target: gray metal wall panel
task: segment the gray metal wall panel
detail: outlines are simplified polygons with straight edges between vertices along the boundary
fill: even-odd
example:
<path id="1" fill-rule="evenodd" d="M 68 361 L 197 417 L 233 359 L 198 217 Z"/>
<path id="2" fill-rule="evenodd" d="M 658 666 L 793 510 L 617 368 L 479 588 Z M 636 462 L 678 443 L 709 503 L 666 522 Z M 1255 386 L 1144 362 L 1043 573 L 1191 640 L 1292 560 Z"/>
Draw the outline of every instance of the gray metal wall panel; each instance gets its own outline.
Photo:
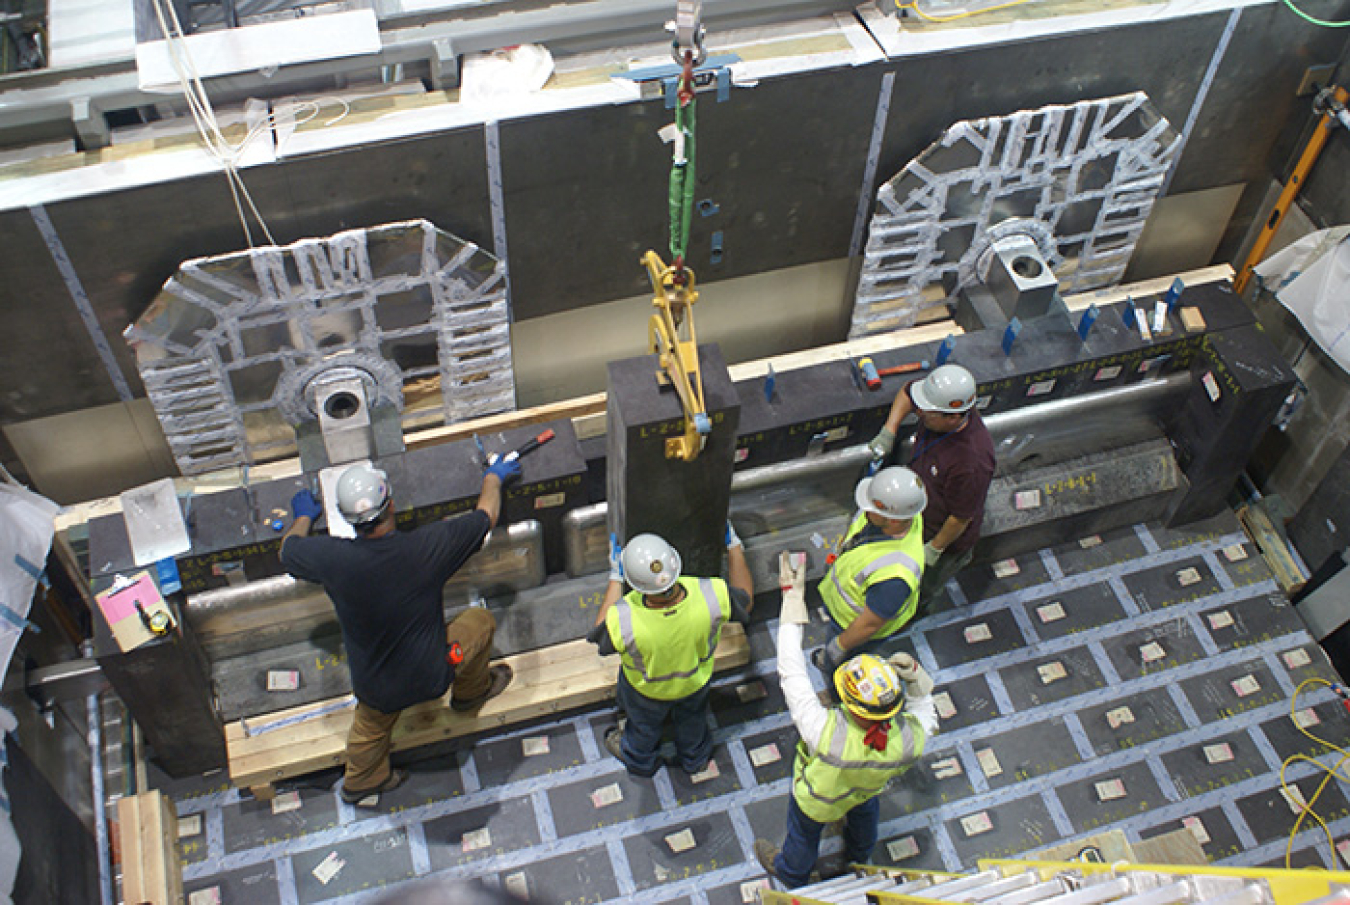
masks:
<path id="1" fill-rule="evenodd" d="M 0 353 L 0 420 L 11 423 L 119 401 L 115 388 L 28 209 L 0 211 L 3 262 L 0 271 Z M 100 311 L 100 320 L 110 328 L 117 318 L 104 318 Z"/>

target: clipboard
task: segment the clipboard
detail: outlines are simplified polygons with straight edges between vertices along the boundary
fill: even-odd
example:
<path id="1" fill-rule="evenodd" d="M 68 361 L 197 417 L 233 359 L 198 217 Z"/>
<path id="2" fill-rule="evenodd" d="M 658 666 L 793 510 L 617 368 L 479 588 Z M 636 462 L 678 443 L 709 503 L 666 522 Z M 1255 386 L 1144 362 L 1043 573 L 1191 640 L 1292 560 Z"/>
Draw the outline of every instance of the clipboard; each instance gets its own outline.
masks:
<path id="1" fill-rule="evenodd" d="M 130 651 L 158 637 L 147 628 L 137 609 L 137 603 L 149 617 L 161 612 L 168 616 L 171 625 L 176 624 L 176 620 L 164 599 L 154 579 L 147 569 L 128 576 L 118 574 L 111 587 L 97 594 L 96 600 L 119 648 L 124 652 Z"/>

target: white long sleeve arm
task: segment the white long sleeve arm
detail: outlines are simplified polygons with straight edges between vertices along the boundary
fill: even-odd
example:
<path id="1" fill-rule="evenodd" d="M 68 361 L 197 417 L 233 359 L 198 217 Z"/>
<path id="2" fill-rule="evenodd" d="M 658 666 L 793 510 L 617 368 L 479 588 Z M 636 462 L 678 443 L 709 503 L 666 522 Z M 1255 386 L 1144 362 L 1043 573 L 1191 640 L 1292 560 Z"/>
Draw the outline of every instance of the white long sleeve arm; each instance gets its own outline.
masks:
<path id="1" fill-rule="evenodd" d="M 820 702 L 810 680 L 802 647 L 803 631 L 801 624 L 782 622 L 779 627 L 777 638 L 777 660 L 781 686 L 792 718 L 800 735 L 812 753 L 817 750 L 828 716 L 828 711 Z"/>

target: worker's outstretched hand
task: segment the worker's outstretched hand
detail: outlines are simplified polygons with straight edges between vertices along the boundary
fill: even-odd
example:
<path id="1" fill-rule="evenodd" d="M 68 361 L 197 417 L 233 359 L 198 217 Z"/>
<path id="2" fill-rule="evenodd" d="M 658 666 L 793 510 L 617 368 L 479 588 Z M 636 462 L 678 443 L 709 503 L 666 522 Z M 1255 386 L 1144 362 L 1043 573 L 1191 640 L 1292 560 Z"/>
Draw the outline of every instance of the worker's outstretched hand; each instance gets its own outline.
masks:
<path id="1" fill-rule="evenodd" d="M 487 473 L 496 475 L 504 487 L 510 480 L 520 477 L 521 469 L 519 458 L 512 456 L 503 456 L 494 452 L 488 459 Z"/>
<path id="2" fill-rule="evenodd" d="M 804 625 L 810 620 L 805 602 L 806 568 L 806 554 L 781 551 L 779 559 L 780 583 L 782 590 L 782 604 L 780 614 L 780 621 Z"/>
<path id="3" fill-rule="evenodd" d="M 890 454 L 893 449 L 895 441 L 895 434 L 884 426 L 869 444 L 869 448 L 874 458 L 883 458 Z"/>
<path id="4" fill-rule="evenodd" d="M 727 549 L 738 546 L 744 546 L 736 532 L 732 522 L 728 518 L 726 525 L 724 540 L 724 544 Z"/>
<path id="5" fill-rule="evenodd" d="M 611 532 L 610 539 L 609 567 L 609 573 L 608 577 L 610 581 L 614 581 L 623 582 L 625 579 L 622 562 L 622 547 L 618 542 L 617 536 Z"/>
<path id="6" fill-rule="evenodd" d="M 291 503 L 293 518 L 307 517 L 313 522 L 318 520 L 322 513 L 322 507 L 311 491 L 307 489 L 302 489 L 293 496 Z"/>
<path id="7" fill-rule="evenodd" d="M 933 546 L 931 542 L 924 543 L 924 551 L 925 567 L 930 567 L 938 561 L 944 551 L 938 549 Z"/>
<path id="8" fill-rule="evenodd" d="M 934 688 L 934 682 L 924 668 L 908 654 L 903 652 L 892 655 L 889 659 L 890 664 L 895 668 L 899 677 L 904 684 L 907 698 L 921 698 L 930 695 Z"/>

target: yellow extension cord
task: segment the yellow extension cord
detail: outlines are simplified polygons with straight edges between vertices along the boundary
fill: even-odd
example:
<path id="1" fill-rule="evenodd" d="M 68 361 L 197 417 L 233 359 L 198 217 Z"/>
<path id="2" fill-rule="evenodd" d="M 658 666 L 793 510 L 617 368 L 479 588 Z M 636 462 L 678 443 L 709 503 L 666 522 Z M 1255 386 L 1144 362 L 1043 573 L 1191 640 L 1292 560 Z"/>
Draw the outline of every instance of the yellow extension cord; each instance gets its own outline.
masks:
<path id="1" fill-rule="evenodd" d="M 1297 722 L 1296 716 L 1298 696 L 1309 686 L 1324 686 L 1332 689 L 1350 711 L 1350 694 L 1343 687 L 1320 678 L 1312 678 L 1304 681 L 1296 688 L 1290 707 L 1290 715 L 1301 732 L 1310 739 L 1340 753 L 1341 757 L 1333 767 L 1328 767 L 1314 758 L 1304 754 L 1293 754 L 1282 763 L 1280 773 L 1281 790 L 1290 802 L 1302 800 L 1289 794 L 1290 787 L 1285 780 L 1285 772 L 1289 765 L 1297 761 L 1305 761 L 1314 765 L 1326 774 L 1311 797 L 1302 804 L 1300 812 L 1288 839 L 1285 856 L 1285 869 L 1292 869 L 1292 855 L 1294 840 L 1305 817 L 1310 815 L 1323 830 L 1331 847 L 1334 859 L 1339 857 L 1343 863 L 1347 860 L 1337 849 L 1330 830 L 1326 823 L 1314 810 L 1314 806 L 1323 791 L 1332 778 L 1339 778 L 1343 781 L 1350 782 L 1350 776 L 1340 770 L 1350 757 L 1350 751 L 1314 735 Z"/>
<path id="2" fill-rule="evenodd" d="M 993 6 L 964 12 L 948 16 L 932 16 L 923 12 L 918 5 L 918 0 L 912 0 L 908 3 L 902 3 L 898 0 L 894 0 L 897 9 L 901 10 L 912 9 L 920 18 L 930 22 L 939 23 L 948 22 L 970 17 L 980 14 L 1017 6 L 1031 1 L 1029 0 L 1014 0 Z"/>

